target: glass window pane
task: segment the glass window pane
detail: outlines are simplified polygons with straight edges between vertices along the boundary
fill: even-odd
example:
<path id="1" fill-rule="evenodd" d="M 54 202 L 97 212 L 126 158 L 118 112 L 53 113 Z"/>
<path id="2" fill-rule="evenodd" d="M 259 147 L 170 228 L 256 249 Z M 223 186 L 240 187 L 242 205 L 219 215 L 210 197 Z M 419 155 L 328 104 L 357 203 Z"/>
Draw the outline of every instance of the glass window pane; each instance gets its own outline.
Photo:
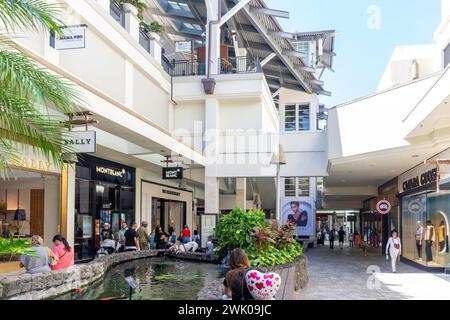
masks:
<path id="1" fill-rule="evenodd" d="M 306 131 L 310 130 L 310 110 L 309 105 L 300 105 L 299 108 L 298 112 L 299 120 L 298 118 L 299 127 L 299 131 Z"/>
<path id="2" fill-rule="evenodd" d="M 310 194 L 310 189 L 309 191 L 310 185 L 310 179 L 308 178 L 299 178 L 298 181 L 298 195 L 301 196 L 309 196 Z"/>
<path id="3" fill-rule="evenodd" d="M 285 192 L 285 196 L 288 197 L 295 197 L 295 178 L 285 178 L 284 180 Z"/>
<path id="4" fill-rule="evenodd" d="M 296 105 L 286 105 L 285 108 L 284 120 L 285 124 L 285 131 L 289 132 L 296 131 L 296 117 L 297 119 L 296 110 Z"/>

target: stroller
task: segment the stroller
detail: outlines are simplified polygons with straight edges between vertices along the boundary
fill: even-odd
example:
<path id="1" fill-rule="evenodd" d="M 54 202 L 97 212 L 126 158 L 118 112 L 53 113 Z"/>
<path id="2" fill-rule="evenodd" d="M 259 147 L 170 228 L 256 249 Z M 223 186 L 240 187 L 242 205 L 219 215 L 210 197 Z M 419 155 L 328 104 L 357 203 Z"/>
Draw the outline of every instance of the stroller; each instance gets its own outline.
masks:
<path id="1" fill-rule="evenodd" d="M 110 255 L 117 252 L 120 245 L 118 242 L 116 246 L 116 241 L 109 239 L 104 239 L 100 245 L 100 249 L 97 251 L 96 256 L 96 257 L 100 257 L 108 255 Z"/>

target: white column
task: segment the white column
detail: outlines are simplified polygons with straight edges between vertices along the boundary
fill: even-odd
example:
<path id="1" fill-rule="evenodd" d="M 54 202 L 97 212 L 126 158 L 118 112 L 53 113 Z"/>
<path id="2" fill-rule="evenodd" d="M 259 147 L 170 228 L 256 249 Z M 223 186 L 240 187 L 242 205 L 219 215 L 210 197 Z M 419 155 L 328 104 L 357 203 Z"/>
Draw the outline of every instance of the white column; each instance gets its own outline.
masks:
<path id="1" fill-rule="evenodd" d="M 220 28 L 218 22 L 220 18 L 219 13 L 219 0 L 208 0 L 211 4 L 211 12 L 208 11 L 207 23 L 206 32 L 206 67 L 208 72 L 208 67 L 210 64 L 211 68 L 210 73 L 214 75 L 219 73 L 220 45 Z M 210 63 L 209 65 L 208 60 Z"/>
<path id="2" fill-rule="evenodd" d="M 156 33 L 149 33 L 150 41 L 150 53 L 155 59 L 160 65 L 161 63 L 161 58 L 162 52 L 161 39 L 160 35 Z"/>
<path id="3" fill-rule="evenodd" d="M 109 13 L 110 11 L 110 1 L 112 0 L 97 0 L 98 3 L 103 9 Z"/>
<path id="4" fill-rule="evenodd" d="M 128 3 L 123 3 L 123 7 L 125 14 L 125 28 L 129 33 L 133 39 L 139 42 L 139 27 L 140 22 L 137 16 L 138 12 L 138 10 L 132 5 Z"/>
<path id="5" fill-rule="evenodd" d="M 246 178 L 236 178 L 236 207 L 241 208 L 244 210 L 247 210 L 246 206 L 247 202 L 246 195 L 246 182 L 247 184 Z"/>
<path id="6" fill-rule="evenodd" d="M 219 130 L 220 126 L 219 109 L 219 101 L 215 98 L 207 98 L 205 101 L 205 131 L 204 135 L 205 143 L 204 155 L 207 159 L 207 163 L 205 167 L 205 215 L 216 215 L 215 220 L 214 218 L 216 224 L 220 210 L 219 201 L 219 184 L 217 168 L 217 163 L 220 145 L 219 144 Z M 202 232 L 202 245 L 206 244 L 207 237 L 211 231 L 213 226 L 209 226 L 212 220 L 210 216 L 201 216 Z"/>
<path id="7" fill-rule="evenodd" d="M 125 60 L 125 90 L 124 103 L 128 108 L 133 109 L 134 97 L 134 66 L 129 60 Z"/>
<path id="8" fill-rule="evenodd" d="M 76 174 L 74 165 L 68 165 L 66 177 L 62 176 L 67 180 L 62 182 L 62 188 L 67 188 L 67 199 L 62 199 L 62 202 L 66 207 L 64 211 L 66 212 L 66 217 L 61 217 L 60 222 L 59 232 L 64 236 L 65 236 L 70 245 L 70 246 L 74 247 L 74 243 L 75 213 L 75 174 Z"/>

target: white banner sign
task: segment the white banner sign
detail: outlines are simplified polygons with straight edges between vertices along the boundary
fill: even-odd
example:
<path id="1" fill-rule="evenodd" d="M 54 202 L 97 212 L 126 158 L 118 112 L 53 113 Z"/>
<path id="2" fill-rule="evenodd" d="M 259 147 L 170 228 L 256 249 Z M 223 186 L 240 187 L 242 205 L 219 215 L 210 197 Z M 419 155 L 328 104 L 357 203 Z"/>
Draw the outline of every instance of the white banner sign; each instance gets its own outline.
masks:
<path id="1" fill-rule="evenodd" d="M 64 139 L 65 144 L 71 146 L 75 152 L 80 153 L 96 153 L 96 131 L 80 131 L 78 132 L 69 132 L 69 135 L 66 137 Z"/>
<path id="2" fill-rule="evenodd" d="M 51 46 L 57 50 L 76 49 L 85 48 L 86 34 L 86 25 L 78 25 L 80 26 L 75 26 L 61 27 L 62 34 L 52 33 L 51 40 Z"/>
<path id="3" fill-rule="evenodd" d="M 180 41 L 175 43 L 176 45 L 176 52 L 191 52 L 192 50 L 192 42 L 190 41 Z"/>

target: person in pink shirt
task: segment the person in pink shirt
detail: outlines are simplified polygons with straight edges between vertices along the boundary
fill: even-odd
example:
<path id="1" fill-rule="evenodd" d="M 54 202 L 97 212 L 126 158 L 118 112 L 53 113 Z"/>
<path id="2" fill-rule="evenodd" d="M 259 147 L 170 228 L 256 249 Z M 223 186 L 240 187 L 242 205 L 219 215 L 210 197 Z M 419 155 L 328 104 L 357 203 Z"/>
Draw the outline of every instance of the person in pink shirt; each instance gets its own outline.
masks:
<path id="1" fill-rule="evenodd" d="M 55 248 L 54 246 L 53 251 L 57 256 L 57 264 L 51 266 L 51 270 L 56 270 L 65 269 L 69 268 L 72 264 L 73 260 L 73 251 L 72 249 L 65 238 L 60 235 L 55 235 L 53 239 L 53 243 L 55 244 Z"/>

